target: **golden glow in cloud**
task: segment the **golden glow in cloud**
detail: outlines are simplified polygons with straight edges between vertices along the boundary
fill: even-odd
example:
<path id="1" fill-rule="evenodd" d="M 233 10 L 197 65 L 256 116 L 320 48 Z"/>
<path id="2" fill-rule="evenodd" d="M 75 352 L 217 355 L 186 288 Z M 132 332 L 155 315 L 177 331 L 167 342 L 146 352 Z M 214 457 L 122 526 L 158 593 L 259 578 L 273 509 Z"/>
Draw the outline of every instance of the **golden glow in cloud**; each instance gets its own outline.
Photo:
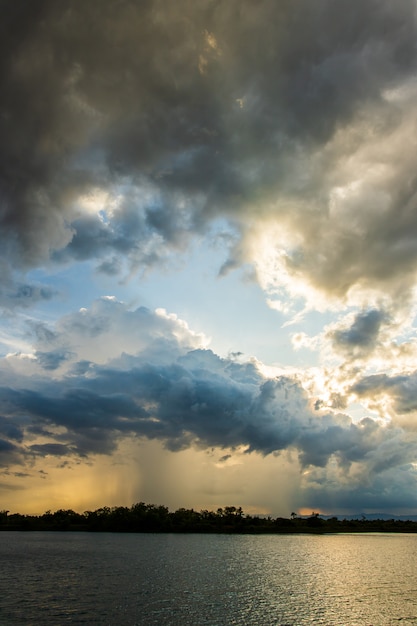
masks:
<path id="1" fill-rule="evenodd" d="M 43 514 L 46 510 L 69 509 L 81 512 L 111 505 L 129 506 L 136 501 L 140 483 L 140 475 L 135 471 L 135 465 L 132 459 L 132 445 L 128 442 L 122 442 L 114 456 L 94 456 L 88 461 L 71 457 L 66 459 L 50 456 L 34 460 L 24 473 L 14 472 L 12 467 L 8 472 L 0 472 L 0 483 L 4 492 L 4 506 L 12 512 L 18 512 L 24 514 Z"/>
<path id="2" fill-rule="evenodd" d="M 417 24 L 414 0 L 362 0 L 335 4 L 333 0 L 288 2 L 237 0 L 225 2 L 69 2 L 65 12 L 54 2 L 29 3 L 17 12 L 14 0 L 5 0 L 3 13 L 0 172 L 0 340 L 0 465 L 4 492 L 13 503 L 28 494 L 30 507 L 117 505 L 141 499 L 176 506 L 212 507 L 230 504 L 287 515 L 299 506 L 361 508 L 365 497 L 390 508 L 405 502 L 417 510 L 415 461 L 417 260 L 416 106 Z"/>
<path id="3" fill-rule="evenodd" d="M 229 505 L 241 506 L 246 514 L 269 514 L 289 517 L 291 511 L 300 506 L 299 489 L 299 471 L 288 455 L 263 457 L 257 454 L 248 455 L 241 451 L 214 449 L 210 451 L 190 449 L 179 452 L 168 452 L 160 442 L 152 441 L 131 442 L 125 439 L 112 457 L 98 456 L 91 458 L 89 463 L 73 460 L 62 463 L 56 458 L 48 457 L 35 462 L 25 477 L 0 476 L 0 483 L 13 485 L 13 489 L 8 490 L 5 503 L 10 511 L 31 514 L 41 514 L 47 510 L 72 509 L 78 512 L 93 510 L 102 506 L 129 506 L 140 501 L 157 504 L 163 504 L 174 510 L 181 507 L 212 510 Z M 24 490 L 19 489 L 19 484 L 24 484 Z"/>

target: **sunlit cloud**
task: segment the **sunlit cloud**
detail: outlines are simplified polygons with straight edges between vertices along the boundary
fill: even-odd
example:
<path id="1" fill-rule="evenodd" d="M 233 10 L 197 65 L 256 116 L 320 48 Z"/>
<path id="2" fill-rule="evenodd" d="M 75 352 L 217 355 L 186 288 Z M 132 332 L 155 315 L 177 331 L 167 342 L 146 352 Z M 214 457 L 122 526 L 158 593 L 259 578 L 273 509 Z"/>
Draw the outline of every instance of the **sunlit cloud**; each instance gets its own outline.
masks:
<path id="1" fill-rule="evenodd" d="M 186 504 L 224 504 L 223 497 L 258 511 L 308 507 L 322 510 L 363 508 L 368 492 L 370 507 L 403 508 L 407 498 L 414 509 L 415 468 L 417 263 L 416 162 L 416 17 L 414 0 L 341 3 L 301 0 L 291 3 L 232 1 L 213 7 L 212 3 L 116 3 L 95 0 L 84 5 L 40 2 L 23 8 L 6 1 L 2 31 L 0 186 L 0 360 L 1 384 L 0 459 L 4 489 L 18 498 L 42 484 L 34 509 L 57 501 L 57 484 L 63 484 L 63 498 L 78 507 L 103 504 L 90 494 L 99 490 L 112 500 L 126 480 L 123 498 L 168 499 L 175 477 L 184 484 Z M 277 473 L 287 476 L 294 498 L 280 476 L 278 482 L 285 493 L 281 506 L 266 495 Z M 151 479 L 153 453 L 172 472 Z M 113 475 L 111 489 L 100 483 L 100 474 Z M 75 497 L 85 475 L 85 496 Z"/>

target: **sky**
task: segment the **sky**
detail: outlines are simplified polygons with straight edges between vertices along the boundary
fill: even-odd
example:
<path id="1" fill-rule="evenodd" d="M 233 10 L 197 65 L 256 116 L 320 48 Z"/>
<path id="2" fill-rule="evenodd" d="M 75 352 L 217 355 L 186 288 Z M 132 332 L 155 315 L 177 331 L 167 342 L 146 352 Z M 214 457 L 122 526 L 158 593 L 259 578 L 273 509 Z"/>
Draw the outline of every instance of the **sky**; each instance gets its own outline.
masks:
<path id="1" fill-rule="evenodd" d="M 198 0 L 36 0 L 1 0 L 0 37 L 0 509 L 30 514 L 63 508 L 82 512 L 105 506 L 129 506 L 138 501 L 200 510 L 235 504 L 247 513 L 290 517 L 290 512 L 417 514 L 417 108 L 417 25 L 415 0 Z"/>

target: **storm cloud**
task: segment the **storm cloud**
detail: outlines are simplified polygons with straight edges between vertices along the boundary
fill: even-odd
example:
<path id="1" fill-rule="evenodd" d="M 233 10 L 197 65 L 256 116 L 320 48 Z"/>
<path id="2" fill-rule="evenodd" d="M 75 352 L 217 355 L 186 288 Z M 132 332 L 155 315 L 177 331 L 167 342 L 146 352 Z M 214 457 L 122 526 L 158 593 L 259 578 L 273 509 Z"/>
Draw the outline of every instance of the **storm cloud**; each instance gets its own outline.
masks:
<path id="1" fill-rule="evenodd" d="M 406 140 L 415 123 L 416 20 L 413 0 L 344 2 L 298 0 L 291 3 L 211 2 L 133 2 L 44 0 L 28 7 L 24 2 L 2 2 L 0 117 L 2 140 L 0 155 L 2 262 L 12 271 L 25 271 L 41 264 L 92 259 L 102 271 L 113 273 L 122 269 L 116 255 L 125 255 L 128 265 L 137 272 L 165 261 L 218 217 L 229 219 L 238 237 L 230 251 L 230 267 L 246 261 L 254 263 L 260 283 L 278 298 L 281 289 L 293 290 L 298 283 L 338 299 L 370 287 L 408 296 L 416 272 L 415 146 Z M 272 231 L 271 251 L 276 257 L 273 275 L 263 264 L 254 239 Z"/>
<path id="2" fill-rule="evenodd" d="M 352 322 L 350 327 L 341 329 L 334 330 L 330 335 L 334 349 L 348 356 L 353 357 L 370 353 L 376 347 L 378 340 L 381 326 L 389 321 L 384 311 L 380 311 L 372 308 L 371 310 L 358 313 Z"/>
<path id="3" fill-rule="evenodd" d="M 0 336 L 0 458 L 3 467 L 73 460 L 87 464 L 100 455 L 111 459 L 127 440 L 160 442 L 170 451 L 218 449 L 224 466 L 236 456 L 290 457 L 301 471 L 305 492 L 323 502 L 340 487 L 346 501 L 361 501 L 361 481 L 374 499 L 384 479 L 391 498 L 397 478 L 405 493 L 415 484 L 416 416 L 415 331 L 417 248 L 416 173 L 417 18 L 415 0 L 219 1 L 54 0 L 3 0 L 0 9 L 0 305 L 3 315 Z M 274 344 L 268 365 L 256 352 L 246 355 L 238 341 L 250 333 L 262 335 L 259 345 Z M 256 286 L 235 304 L 226 287 L 210 291 L 207 266 L 222 284 Z M 251 298 L 261 295 L 277 320 L 260 329 Z M 199 271 L 184 273 L 184 284 L 165 279 L 192 258 Z M 287 327 L 307 320 L 303 333 L 296 327 L 291 344 L 300 350 L 289 358 Z M 234 313 L 226 328 L 220 327 L 227 311 Z M 159 278 L 143 296 L 149 276 Z M 220 336 L 214 348 L 205 332 Z M 199 310 L 188 303 L 202 299 Z"/>
<path id="4" fill-rule="evenodd" d="M 1 389 L 2 409 L 8 408 L 10 416 L 29 416 L 32 423 L 48 428 L 53 441 L 64 442 L 70 452 L 81 455 L 98 453 L 107 454 L 114 450 L 120 437 L 131 435 L 163 440 L 168 449 L 179 450 L 194 445 L 198 447 L 236 448 L 244 446 L 248 452 L 259 452 L 265 455 L 291 448 L 299 451 L 301 465 L 325 467 L 332 457 L 345 467 L 356 461 L 368 461 L 368 471 L 377 470 L 378 463 L 388 467 L 404 462 L 405 452 L 413 459 L 415 440 L 412 446 L 405 446 L 405 434 L 390 428 L 384 428 L 368 418 L 355 425 L 348 416 L 313 411 L 306 392 L 296 380 L 285 377 L 266 379 L 254 366 L 242 365 L 219 358 L 210 351 L 196 351 L 185 355 L 172 364 L 155 366 L 133 357 L 129 361 L 129 370 L 113 368 L 109 365 L 90 367 L 88 377 L 71 376 L 55 383 L 44 381 L 37 384 L 38 390 L 22 390 Z M 38 454 L 61 454 L 65 446 L 51 443 L 29 446 Z M 394 436 L 399 437 L 390 463 L 385 451 Z M 55 427 L 63 429 L 53 436 Z"/>
<path id="5" fill-rule="evenodd" d="M 398 375 L 378 374 L 367 376 L 362 378 L 352 387 L 352 391 L 361 398 L 368 398 L 376 407 L 385 405 L 387 411 L 391 413 L 391 417 L 395 419 L 395 416 L 408 415 L 415 416 L 417 409 L 417 372 L 413 371 Z"/>
<path id="6" fill-rule="evenodd" d="M 236 450 L 267 455 L 293 450 L 302 468 L 325 468 L 336 466 L 346 478 L 354 467 L 368 478 L 413 462 L 417 442 L 413 434 L 396 424 L 384 425 L 370 418 L 354 422 L 347 414 L 321 409 L 316 397 L 308 392 L 298 375 L 266 376 L 257 360 L 244 360 L 239 354 L 223 359 L 211 350 L 198 347 L 201 340 L 181 320 L 162 311 L 154 312 L 142 307 L 132 311 L 115 299 L 101 298 L 91 308 L 66 316 L 51 330 L 37 326 L 35 336 L 42 350 L 34 353 L 20 377 L 19 388 L 2 387 L 0 391 L 0 409 L 4 416 L 0 422 L 0 431 L 5 437 L 0 454 L 7 457 L 12 451 L 20 454 L 22 463 L 32 456 L 69 456 L 87 459 L 93 455 L 111 455 L 125 437 L 160 440 L 169 451 L 180 451 L 188 448 Z M 359 382 L 353 390 L 356 394 L 377 393 L 389 387 L 397 390 L 405 382 L 399 379 L 373 378 Z M 57 358 L 57 347 L 65 337 L 67 345 L 66 359 Z M 9 366 L 20 367 L 19 355 L 8 358 Z M 45 368 L 56 373 L 55 378 L 44 377 Z M 97 355 L 95 363 L 88 358 L 93 354 Z M 80 360 L 78 350 L 85 358 Z"/>

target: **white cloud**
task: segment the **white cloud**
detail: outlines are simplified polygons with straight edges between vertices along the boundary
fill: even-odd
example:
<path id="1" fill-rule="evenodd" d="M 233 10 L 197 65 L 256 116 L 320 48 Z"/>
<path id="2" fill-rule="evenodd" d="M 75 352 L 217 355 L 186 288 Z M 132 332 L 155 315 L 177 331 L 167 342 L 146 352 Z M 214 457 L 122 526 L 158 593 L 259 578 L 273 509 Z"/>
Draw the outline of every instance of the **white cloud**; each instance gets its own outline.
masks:
<path id="1" fill-rule="evenodd" d="M 1 331 L 4 431 L 0 451 L 7 463 L 40 463 L 42 459 L 109 459 L 128 437 L 155 440 L 196 460 L 202 457 L 194 448 L 222 450 L 234 460 L 209 470 L 212 477 L 229 472 L 231 489 L 238 490 L 238 475 L 251 482 L 246 469 L 275 454 L 288 455 L 278 466 L 292 476 L 299 463 L 307 470 L 300 493 L 327 504 L 340 484 L 346 503 L 361 502 L 360 477 L 371 472 L 368 486 L 374 500 L 384 476 L 390 500 L 397 502 L 392 485 L 398 477 L 403 495 L 414 485 L 415 401 L 417 229 L 416 212 L 416 17 L 414 0 L 334 2 L 330 0 L 256 3 L 234 0 L 213 7 L 211 2 L 144 3 L 70 2 L 65 13 L 58 4 L 39 2 L 19 10 L 7 0 L 0 42 L 2 65 L 0 99 L 2 138 L 0 149 L 0 306 L 5 315 Z M 244 463 L 243 447 L 260 458 Z M 270 309 L 259 307 L 261 291 Z M 351 403 L 356 402 L 354 420 L 349 415 Z M 181 271 L 187 262 L 197 266 Z"/>

